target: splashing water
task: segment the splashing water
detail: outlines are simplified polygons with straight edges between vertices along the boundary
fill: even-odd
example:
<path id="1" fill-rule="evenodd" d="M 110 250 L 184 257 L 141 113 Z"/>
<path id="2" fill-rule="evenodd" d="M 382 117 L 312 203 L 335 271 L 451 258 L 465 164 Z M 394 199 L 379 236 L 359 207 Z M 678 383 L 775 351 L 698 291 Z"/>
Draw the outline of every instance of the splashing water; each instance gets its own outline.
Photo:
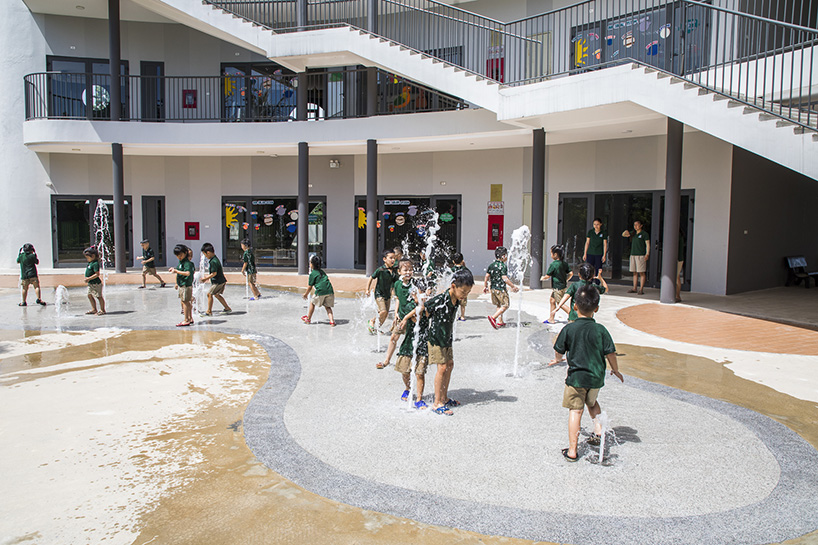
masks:
<path id="1" fill-rule="evenodd" d="M 108 268 L 113 265 L 112 254 L 112 234 L 110 229 L 109 214 L 107 206 L 102 199 L 98 199 L 96 208 L 94 212 L 94 232 L 95 238 L 94 245 L 99 253 L 100 263 L 100 274 L 102 282 L 102 290 L 104 296 L 108 278 Z"/>
<path id="2" fill-rule="evenodd" d="M 67 289 L 62 285 L 58 285 L 55 291 L 55 302 L 58 330 L 60 330 L 60 322 L 63 316 L 64 309 L 63 305 L 67 306 L 69 302 L 68 297 Z"/>
<path id="3" fill-rule="evenodd" d="M 602 464 L 604 455 L 606 438 L 606 433 L 610 428 L 610 420 L 606 412 L 602 411 L 594 420 L 599 424 L 601 429 L 600 436 L 600 443 L 598 461 L 599 464 Z"/>
<path id="4" fill-rule="evenodd" d="M 203 253 L 200 255 L 199 270 L 194 273 L 193 294 L 193 305 L 192 314 L 201 314 L 205 312 L 207 307 L 206 296 L 206 286 L 201 280 L 205 275 L 205 271 L 209 268 L 206 256 Z"/>
<path id="5" fill-rule="evenodd" d="M 517 325 L 513 375 L 514 377 L 518 377 L 518 366 L 520 347 L 521 316 L 522 308 L 523 284 L 525 273 L 532 261 L 528 246 L 531 238 L 531 233 L 528 227 L 524 225 L 514 230 L 512 234 L 512 245 L 509 251 L 508 265 L 509 277 L 519 288 Z"/>

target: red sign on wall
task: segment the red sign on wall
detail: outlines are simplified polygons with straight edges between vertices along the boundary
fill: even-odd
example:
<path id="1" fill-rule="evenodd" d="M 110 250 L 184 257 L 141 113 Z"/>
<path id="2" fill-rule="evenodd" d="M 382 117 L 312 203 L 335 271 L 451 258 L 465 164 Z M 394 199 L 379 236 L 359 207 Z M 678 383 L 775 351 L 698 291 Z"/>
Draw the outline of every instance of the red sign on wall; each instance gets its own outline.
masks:
<path id="1" fill-rule="evenodd" d="M 185 240 L 199 240 L 199 222 L 185 222 Z"/>

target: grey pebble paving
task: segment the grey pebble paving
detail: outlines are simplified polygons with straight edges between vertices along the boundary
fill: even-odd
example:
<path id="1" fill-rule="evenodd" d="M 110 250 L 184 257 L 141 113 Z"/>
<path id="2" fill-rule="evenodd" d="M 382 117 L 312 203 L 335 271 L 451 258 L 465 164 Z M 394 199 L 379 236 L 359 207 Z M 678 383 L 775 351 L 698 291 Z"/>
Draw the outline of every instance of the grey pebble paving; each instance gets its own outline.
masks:
<path id="1" fill-rule="evenodd" d="M 482 317 L 458 324 L 451 394 L 464 402 L 452 418 L 409 410 L 397 399 L 403 387 L 392 366 L 379 372 L 373 367 L 382 355 L 374 351 L 376 339 L 364 330 L 363 321 L 368 315 L 354 299 L 336 299 L 336 328 L 320 323 L 326 315 L 316 310 L 317 325 L 303 326 L 297 318 L 305 312 L 300 297 L 285 292 L 256 302 L 239 302 L 244 287 L 228 286 L 227 299 L 239 313 L 197 322 L 195 328 L 245 334 L 263 346 L 273 360 L 268 380 L 249 403 L 244 419 L 246 442 L 262 463 L 306 489 L 335 501 L 424 522 L 494 535 L 579 544 L 754 544 L 787 540 L 818 529 L 818 452 L 790 429 L 752 410 L 626 376 L 625 385 L 609 381 L 599 397 L 620 439 L 607 450 L 610 466 L 592 463 L 597 453 L 584 446 L 579 464 L 567 464 L 558 452 L 565 442 L 567 414 L 560 406 L 564 369 L 543 366 L 551 356 L 551 334 L 536 322 L 525 328 L 519 379 L 506 376 L 512 370 L 514 330 L 492 331 L 484 317 L 488 304 L 470 301 L 468 314 Z M 100 318 L 79 316 L 87 304 L 83 290 L 71 290 L 72 306 L 60 325 L 74 330 L 98 326 L 164 330 L 177 316 L 178 303 L 173 290 L 114 288 L 108 290 L 109 308 L 129 311 Z M 52 309 L 26 309 L 22 321 L 11 312 L 0 319 L 3 328 L 53 330 L 56 318 Z M 434 368 L 427 373 L 427 403 L 432 389 Z M 2 295 L 0 302 L 8 307 L 17 297 Z"/>

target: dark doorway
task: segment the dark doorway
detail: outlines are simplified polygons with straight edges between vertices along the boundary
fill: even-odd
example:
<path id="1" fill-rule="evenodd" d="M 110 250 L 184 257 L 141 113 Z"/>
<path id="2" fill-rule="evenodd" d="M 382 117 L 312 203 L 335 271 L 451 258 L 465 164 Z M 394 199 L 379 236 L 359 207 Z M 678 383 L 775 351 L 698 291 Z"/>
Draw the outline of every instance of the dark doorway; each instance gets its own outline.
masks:
<path id="1" fill-rule="evenodd" d="M 84 266 L 86 262 L 82 251 L 95 243 L 96 237 L 94 230 L 94 214 L 100 198 L 107 211 L 111 229 L 104 241 L 109 248 L 108 254 L 113 260 L 113 201 L 111 195 L 81 195 L 77 196 L 61 195 L 51 195 L 52 217 L 52 238 L 54 262 L 54 267 Z M 133 238 L 131 196 L 125 196 L 125 218 L 126 266 L 133 266 L 131 243 Z"/>
<path id="2" fill-rule="evenodd" d="M 156 255 L 155 259 L 158 267 L 166 265 L 165 219 L 165 196 L 142 196 L 142 233 L 143 239 L 149 240 L 152 248 Z"/>
<path id="3" fill-rule="evenodd" d="M 142 61 L 140 64 L 140 71 L 141 77 L 140 81 L 141 105 L 141 115 L 140 119 L 147 121 L 164 121 L 165 117 L 165 97 L 164 62 Z"/>

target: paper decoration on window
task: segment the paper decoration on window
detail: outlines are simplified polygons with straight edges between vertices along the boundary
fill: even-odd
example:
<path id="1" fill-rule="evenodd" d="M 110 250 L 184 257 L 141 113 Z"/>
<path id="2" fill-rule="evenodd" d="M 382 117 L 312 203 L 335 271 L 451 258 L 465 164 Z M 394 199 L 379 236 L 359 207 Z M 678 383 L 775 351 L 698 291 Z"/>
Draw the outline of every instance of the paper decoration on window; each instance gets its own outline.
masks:
<path id="1" fill-rule="evenodd" d="M 410 216 L 414 216 L 418 214 L 418 209 L 416 205 L 410 205 L 408 208 L 407 214 Z"/>
<path id="2" fill-rule="evenodd" d="M 418 226 L 418 227 L 416 230 L 416 234 L 420 237 L 424 237 L 426 233 L 425 228 L 422 226 Z"/>
<path id="3" fill-rule="evenodd" d="M 271 214 L 265 214 L 264 217 L 264 224 L 268 226 L 273 224 L 273 218 Z"/>
<path id="4" fill-rule="evenodd" d="M 600 60 L 601 60 L 601 49 L 598 49 L 594 51 L 594 55 L 595 59 Z"/>
<path id="5" fill-rule="evenodd" d="M 665 39 L 669 37 L 672 31 L 671 29 L 671 25 L 669 24 L 665 24 L 659 28 L 659 36 L 663 39 Z"/>
<path id="6" fill-rule="evenodd" d="M 587 43 L 585 39 L 582 39 L 575 42 L 575 52 L 574 50 L 575 67 L 581 67 L 585 65 L 587 61 L 588 55 L 588 49 Z"/>
<path id="7" fill-rule="evenodd" d="M 639 29 L 641 32 L 645 32 L 649 30 L 652 24 L 652 20 L 648 17 L 644 17 L 640 19 L 639 24 Z"/>
<path id="8" fill-rule="evenodd" d="M 381 222 L 379 219 L 376 223 L 376 228 L 379 229 L 381 228 Z"/>
<path id="9" fill-rule="evenodd" d="M 280 206 L 276 207 L 275 211 L 279 216 L 283 216 L 287 211 L 285 206 L 283 205 L 278 205 Z"/>
<path id="10" fill-rule="evenodd" d="M 593 32 L 590 32 L 588 35 L 588 39 L 591 40 L 599 40 L 600 38 L 601 37 L 597 34 Z"/>
<path id="11" fill-rule="evenodd" d="M 361 229 L 365 228 L 367 220 L 366 216 L 366 212 L 364 208 L 360 207 L 358 209 L 358 228 Z"/>
<path id="12" fill-rule="evenodd" d="M 391 213 L 388 211 L 384 211 L 382 215 L 385 220 L 390 218 Z"/>
<path id="13" fill-rule="evenodd" d="M 238 223 L 238 218 L 237 220 L 238 212 L 229 205 L 227 205 L 225 209 L 225 227 L 230 228 L 234 223 Z"/>
<path id="14" fill-rule="evenodd" d="M 297 220 L 298 218 L 298 211 L 296 210 L 291 210 L 288 214 L 292 220 Z"/>
<path id="15" fill-rule="evenodd" d="M 616 35 L 609 35 L 605 38 L 607 46 L 612 46 L 614 42 L 616 39 Z"/>
<path id="16" fill-rule="evenodd" d="M 443 222 L 449 222 L 453 220 L 454 218 L 453 214 L 447 213 L 443 213 L 445 214 L 440 215 L 439 219 Z"/>
<path id="17" fill-rule="evenodd" d="M 397 226 L 403 226 L 405 223 L 405 217 L 401 214 L 402 215 L 397 215 L 394 221 Z"/>
<path id="18" fill-rule="evenodd" d="M 646 54 L 649 56 L 655 56 L 658 54 L 659 46 L 659 41 L 658 40 L 652 42 L 646 46 Z"/>
<path id="19" fill-rule="evenodd" d="M 254 211 L 251 212 L 251 216 L 256 217 L 258 214 L 258 212 L 254 210 Z"/>
<path id="20" fill-rule="evenodd" d="M 257 232 L 260 228 L 260 224 L 259 223 L 255 223 L 254 226 L 254 228 Z"/>
<path id="21" fill-rule="evenodd" d="M 292 233 L 296 231 L 296 222 L 290 222 L 286 224 L 286 228 L 288 232 Z"/>
<path id="22" fill-rule="evenodd" d="M 394 232 L 395 228 L 395 225 L 390 225 L 387 227 L 390 232 Z"/>
<path id="23" fill-rule="evenodd" d="M 236 210 L 237 210 L 242 213 L 244 213 L 248 210 L 245 207 L 238 205 L 236 206 Z"/>
<path id="24" fill-rule="evenodd" d="M 249 223 L 245 222 L 246 223 L 242 223 L 242 227 L 245 231 L 246 230 L 249 228 Z"/>
<path id="25" fill-rule="evenodd" d="M 633 46 L 635 42 L 635 37 L 634 37 L 632 32 L 627 32 L 622 38 L 622 42 L 625 47 L 629 48 Z"/>

